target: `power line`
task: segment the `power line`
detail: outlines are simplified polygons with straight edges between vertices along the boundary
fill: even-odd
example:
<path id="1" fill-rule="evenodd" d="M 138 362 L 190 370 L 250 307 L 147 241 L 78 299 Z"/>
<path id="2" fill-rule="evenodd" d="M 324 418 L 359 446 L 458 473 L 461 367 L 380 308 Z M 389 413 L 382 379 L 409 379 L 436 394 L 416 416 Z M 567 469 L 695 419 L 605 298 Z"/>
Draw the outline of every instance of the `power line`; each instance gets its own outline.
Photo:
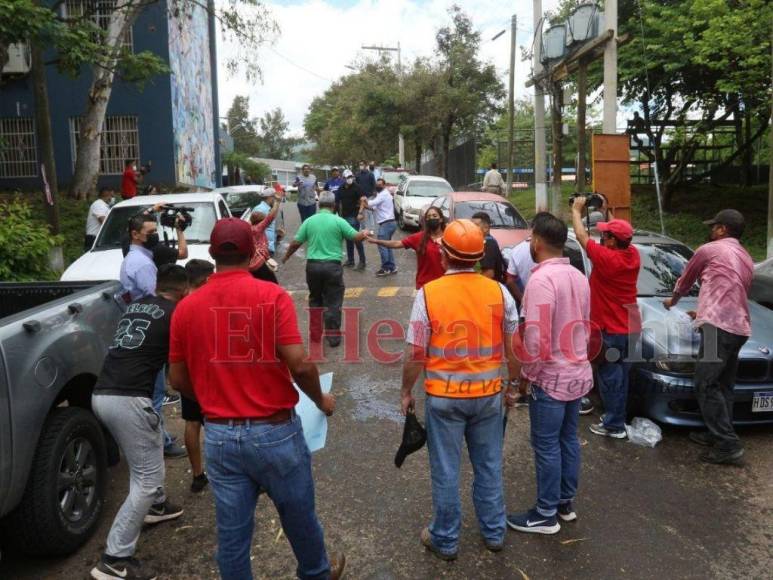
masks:
<path id="1" fill-rule="evenodd" d="M 295 62 L 272 47 L 268 47 L 270 51 L 277 55 L 288 63 L 297 68 L 322 80 L 329 82 L 335 82 L 331 79 L 323 76 Z"/>

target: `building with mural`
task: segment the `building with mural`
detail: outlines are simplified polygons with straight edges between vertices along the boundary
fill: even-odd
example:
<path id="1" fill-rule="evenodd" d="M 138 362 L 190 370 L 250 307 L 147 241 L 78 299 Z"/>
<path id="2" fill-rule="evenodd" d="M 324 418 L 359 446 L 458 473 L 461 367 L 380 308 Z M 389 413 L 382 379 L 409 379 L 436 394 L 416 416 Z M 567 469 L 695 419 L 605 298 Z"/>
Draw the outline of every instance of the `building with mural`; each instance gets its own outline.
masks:
<path id="1" fill-rule="evenodd" d="M 167 189 L 200 189 L 217 187 L 220 183 L 219 135 L 214 17 L 202 7 L 196 4 L 184 17 L 169 11 L 165 0 L 144 7 L 124 42 L 133 52 L 150 51 L 168 61 L 170 73 L 152 78 L 141 88 L 116 79 L 108 107 L 102 135 L 99 185 L 119 187 L 125 161 L 132 158 L 152 167 L 144 183 Z M 42 187 L 41 158 L 34 120 L 34 103 L 27 55 L 23 49 L 5 65 L 0 83 L 0 189 L 38 189 Z M 76 78 L 60 74 L 54 66 L 48 66 L 47 77 L 56 164 L 60 188 L 65 189 L 73 178 L 80 117 L 85 110 L 91 77 L 88 70 Z M 100 0 L 94 18 L 98 24 L 105 26 L 115 0 Z M 84 10 L 89 0 L 68 0 L 57 3 L 64 15 Z"/>

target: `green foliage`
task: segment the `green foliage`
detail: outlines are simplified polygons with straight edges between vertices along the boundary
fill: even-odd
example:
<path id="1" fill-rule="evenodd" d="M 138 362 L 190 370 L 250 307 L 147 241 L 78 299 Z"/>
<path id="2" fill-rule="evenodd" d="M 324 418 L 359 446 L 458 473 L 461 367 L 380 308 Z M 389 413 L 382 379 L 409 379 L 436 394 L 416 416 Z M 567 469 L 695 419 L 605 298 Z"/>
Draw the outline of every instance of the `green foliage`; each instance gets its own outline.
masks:
<path id="1" fill-rule="evenodd" d="M 0 252 L 0 280 L 9 281 L 28 281 L 46 279 L 51 277 L 49 266 L 49 250 L 63 242 L 62 236 L 52 236 L 46 225 L 34 220 L 32 208 L 19 199 L 0 204 Z"/>
<path id="2" fill-rule="evenodd" d="M 291 149 L 301 141 L 287 136 L 289 126 L 280 107 L 271 111 L 266 112 L 259 120 L 259 148 L 261 157 L 272 159 L 289 159 L 291 155 Z"/>
<path id="3" fill-rule="evenodd" d="M 361 159 L 381 161 L 395 152 L 400 124 L 397 75 L 387 61 L 365 64 L 359 71 L 344 77 L 333 85 L 320 97 L 314 99 L 304 120 L 305 135 L 317 145 L 312 152 L 312 159 L 319 163 L 352 164 Z"/>
<path id="4" fill-rule="evenodd" d="M 234 151 L 250 156 L 259 156 L 260 152 L 260 140 L 254 122 L 249 116 L 249 97 L 236 95 L 226 115 L 228 123 L 227 127 L 234 142 Z"/>
<path id="5" fill-rule="evenodd" d="M 224 164 L 228 167 L 229 183 L 234 183 L 237 169 L 245 176 L 250 178 L 253 182 L 262 183 L 270 179 L 272 175 L 271 168 L 264 163 L 255 161 L 251 159 L 246 155 L 237 151 L 232 151 L 223 155 L 222 159 Z"/>

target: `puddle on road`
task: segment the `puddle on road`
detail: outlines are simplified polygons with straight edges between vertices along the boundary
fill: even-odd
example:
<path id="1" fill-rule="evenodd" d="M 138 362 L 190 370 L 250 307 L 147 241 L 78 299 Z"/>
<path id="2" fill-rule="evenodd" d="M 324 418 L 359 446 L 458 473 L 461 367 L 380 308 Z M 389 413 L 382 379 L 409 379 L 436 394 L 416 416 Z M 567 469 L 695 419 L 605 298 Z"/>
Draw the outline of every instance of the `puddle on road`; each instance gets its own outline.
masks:
<path id="1" fill-rule="evenodd" d="M 404 420 L 399 410 L 400 392 L 400 378 L 396 376 L 386 381 L 382 378 L 375 378 L 367 374 L 359 374 L 356 376 L 348 377 L 345 382 L 345 389 L 355 402 L 353 417 L 359 421 L 366 421 L 372 419 L 386 419 L 401 424 Z"/>

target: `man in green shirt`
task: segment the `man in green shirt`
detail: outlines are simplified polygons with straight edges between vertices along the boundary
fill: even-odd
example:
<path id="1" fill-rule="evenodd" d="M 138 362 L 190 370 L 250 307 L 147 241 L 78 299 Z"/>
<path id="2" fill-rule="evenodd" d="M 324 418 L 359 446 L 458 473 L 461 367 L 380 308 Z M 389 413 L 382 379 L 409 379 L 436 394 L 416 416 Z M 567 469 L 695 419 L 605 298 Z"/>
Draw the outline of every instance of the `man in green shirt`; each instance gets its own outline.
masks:
<path id="1" fill-rule="evenodd" d="M 328 344 L 332 347 L 340 346 L 341 311 L 345 289 L 342 263 L 342 240 L 361 241 L 368 237 L 369 231 L 356 231 L 347 221 L 333 213 L 335 209 L 335 196 L 332 192 L 326 191 L 319 196 L 319 212 L 304 221 L 290 245 L 283 259 L 284 264 L 305 243 L 307 243 L 306 279 L 309 290 L 309 308 L 323 308 L 324 327 Z M 321 342 L 322 330 L 319 317 L 312 313 L 310 319 L 310 338 L 312 342 Z"/>

